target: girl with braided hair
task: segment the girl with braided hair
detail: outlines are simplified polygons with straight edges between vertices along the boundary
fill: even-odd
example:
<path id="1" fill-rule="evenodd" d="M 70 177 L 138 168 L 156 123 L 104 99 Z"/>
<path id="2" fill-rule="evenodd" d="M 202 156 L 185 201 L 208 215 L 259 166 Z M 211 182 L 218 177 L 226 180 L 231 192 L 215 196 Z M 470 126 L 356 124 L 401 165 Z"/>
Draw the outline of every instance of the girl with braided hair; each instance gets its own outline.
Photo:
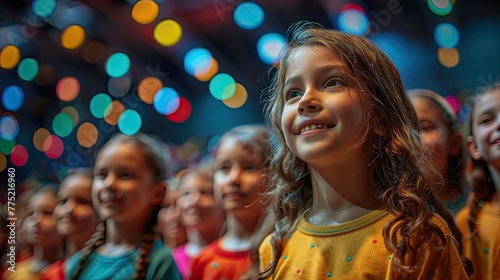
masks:
<path id="1" fill-rule="evenodd" d="M 417 116 L 406 93 L 399 73 L 387 55 L 366 38 L 340 32 L 307 22 L 291 26 L 269 93 L 267 115 L 277 135 L 277 147 L 271 162 L 271 189 L 269 195 L 273 211 L 276 215 L 275 231 L 262 242 L 259 253 L 260 269 L 255 279 L 468 279 L 468 270 L 463 267 L 471 262 L 460 255 L 458 240 L 461 236 L 452 217 L 435 196 L 433 190 L 435 179 L 440 176 L 423 149 Z"/>
<path id="2" fill-rule="evenodd" d="M 471 102 L 470 135 L 467 139 L 467 146 L 471 159 L 466 168 L 467 178 L 471 185 L 472 191 L 469 197 L 468 205 L 457 214 L 457 224 L 463 235 L 462 243 L 464 250 L 464 254 L 472 260 L 474 267 L 474 273 L 470 279 L 482 279 L 487 280 L 500 279 L 500 153 L 500 80 L 481 89 Z"/>
<path id="3" fill-rule="evenodd" d="M 158 212 L 166 190 L 165 179 L 166 168 L 162 155 L 161 146 L 149 136 L 142 134 L 137 134 L 132 136 L 118 135 L 107 142 L 97 155 L 93 171 L 94 177 L 92 187 L 92 201 L 102 220 L 94 234 L 82 250 L 74 255 L 68 262 L 67 274 L 69 278 L 82 280 L 93 279 L 182 279 L 173 260 L 171 253 L 156 236 L 155 229 Z"/>

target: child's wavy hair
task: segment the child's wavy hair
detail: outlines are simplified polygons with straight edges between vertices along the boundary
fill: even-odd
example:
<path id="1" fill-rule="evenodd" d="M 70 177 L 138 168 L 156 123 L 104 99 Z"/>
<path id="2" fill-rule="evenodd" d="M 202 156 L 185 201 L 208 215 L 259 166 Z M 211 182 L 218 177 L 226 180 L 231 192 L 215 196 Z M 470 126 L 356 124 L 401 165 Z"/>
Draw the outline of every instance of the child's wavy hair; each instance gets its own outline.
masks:
<path id="1" fill-rule="evenodd" d="M 393 254 L 393 268 L 397 271 L 411 271 L 411 265 L 403 262 L 404 258 L 408 251 L 418 252 L 424 249 L 429 240 L 437 239 L 434 249 L 439 250 L 446 241 L 445 235 L 439 227 L 431 218 L 435 212 L 444 218 L 459 243 L 460 233 L 451 215 L 437 200 L 429 186 L 435 184 L 432 179 L 440 176 L 423 152 L 417 116 L 405 91 L 400 75 L 388 56 L 367 39 L 324 28 L 318 24 L 307 22 L 299 22 L 289 27 L 286 44 L 282 51 L 278 69 L 267 92 L 266 116 L 275 130 L 279 142 L 271 162 L 272 180 L 271 185 L 278 186 L 270 191 L 271 206 L 276 216 L 275 231 L 270 239 L 273 249 L 273 261 L 259 271 L 258 279 L 265 279 L 273 274 L 282 250 L 284 236 L 291 228 L 299 213 L 310 205 L 312 197 L 311 178 L 307 164 L 292 153 L 287 147 L 281 125 L 281 116 L 284 106 L 283 89 L 287 66 L 293 50 L 307 46 L 321 46 L 340 56 L 346 68 L 346 73 L 356 80 L 363 95 L 357 98 L 364 105 L 368 128 L 360 142 L 371 142 L 371 167 L 374 171 L 373 186 L 382 207 L 396 216 L 384 227 L 383 232 L 387 249 Z M 463 262 L 471 273 L 470 262 L 463 256 Z M 374 132 L 375 128 L 383 129 L 382 136 Z"/>
<path id="2" fill-rule="evenodd" d="M 492 197 L 496 190 L 492 177 L 487 164 L 483 159 L 477 160 L 469 156 L 470 160 L 466 167 L 466 177 L 471 185 L 472 191 L 471 196 L 468 202 L 469 213 L 467 219 L 470 230 L 470 239 L 477 235 L 477 230 L 476 226 L 478 222 L 477 218 L 479 210 L 484 202 L 492 201 Z M 469 122 L 469 136 L 474 137 L 473 132 L 473 118 L 474 108 L 478 101 L 480 99 L 487 94 L 491 94 L 494 90 L 500 90 L 500 78 L 498 80 L 488 85 L 478 88 L 476 95 L 469 100 L 470 108 L 471 108 Z"/>
<path id="3" fill-rule="evenodd" d="M 440 109 L 447 127 L 448 131 L 446 131 L 447 136 L 453 133 L 460 132 L 461 124 L 457 115 L 447 100 L 435 92 L 425 89 L 415 89 L 407 91 L 410 97 L 423 97 L 435 104 Z M 463 195 L 465 187 L 464 169 L 465 165 L 464 148 L 462 144 L 458 154 L 453 156 L 448 156 L 446 178 L 444 178 L 446 182 L 445 186 L 449 187 L 449 190 L 454 192 L 458 196 Z"/>
<path id="4" fill-rule="evenodd" d="M 146 163 L 153 173 L 154 182 L 160 182 L 165 180 L 167 171 L 166 166 L 166 162 L 164 158 L 163 147 L 161 142 L 145 134 L 139 133 L 131 136 L 120 134 L 114 136 L 100 149 L 99 153 L 109 146 L 116 144 L 129 143 L 135 145 L 143 154 Z M 147 222 L 143 231 L 143 237 L 138 249 L 139 257 L 136 262 L 136 272 L 133 279 L 145 279 L 150 260 L 148 257 L 156 237 L 155 227 L 157 223 L 157 218 L 160 208 L 160 204 L 153 206 Z M 91 253 L 104 244 L 106 233 L 106 227 L 105 220 L 101 220 L 96 229 L 96 231 L 89 240 L 85 244 L 82 250 L 83 255 L 73 276 L 74 280 L 78 279 L 85 266 L 87 259 Z"/>

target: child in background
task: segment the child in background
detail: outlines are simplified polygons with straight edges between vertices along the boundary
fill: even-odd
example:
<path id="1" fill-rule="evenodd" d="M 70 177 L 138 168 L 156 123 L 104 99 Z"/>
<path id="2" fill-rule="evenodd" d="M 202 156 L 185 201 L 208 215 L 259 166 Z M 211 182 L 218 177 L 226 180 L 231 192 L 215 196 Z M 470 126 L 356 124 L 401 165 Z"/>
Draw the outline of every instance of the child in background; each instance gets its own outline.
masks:
<path id="1" fill-rule="evenodd" d="M 240 279 L 252 265 L 251 247 L 262 241 L 263 237 L 269 232 L 264 222 L 268 216 L 262 201 L 262 194 L 267 190 L 268 182 L 267 172 L 268 168 L 268 157 L 271 153 L 268 132 L 263 126 L 255 125 L 247 125 L 234 128 L 225 133 L 220 140 L 215 154 L 214 167 L 214 191 L 216 200 L 223 206 L 226 214 L 226 231 L 224 235 L 207 246 L 200 253 L 192 262 L 190 280 Z"/>
<path id="2" fill-rule="evenodd" d="M 271 88 L 267 111 L 268 119 L 276 130 L 279 143 L 270 168 L 273 173 L 270 196 L 277 221 L 274 233 L 265 239 L 260 248 L 260 272 L 256 277 L 260 279 L 331 279 L 468 279 L 459 251 L 457 240 L 459 233 L 450 214 L 435 198 L 432 189 L 439 174 L 423 153 L 417 116 L 405 91 L 399 74 L 391 60 L 368 39 L 325 28 L 311 23 L 300 23 L 292 26 Z"/>
<path id="3" fill-rule="evenodd" d="M 188 279 L 189 267 L 191 260 L 196 257 L 202 248 L 218 238 L 223 233 L 225 217 L 224 211 L 221 206 L 216 203 L 214 198 L 213 181 L 213 168 L 211 165 L 210 168 L 204 167 L 191 168 L 184 171 L 179 180 L 178 187 L 180 195 L 176 203 L 180 213 L 181 222 L 186 229 L 187 235 L 187 243 L 180 246 L 173 251 L 173 257 L 184 279 Z"/>
<path id="4" fill-rule="evenodd" d="M 157 238 L 154 230 L 157 220 L 157 215 L 166 190 L 164 181 L 166 169 L 159 144 L 151 138 L 143 134 L 137 134 L 132 136 L 118 135 L 107 142 L 97 155 L 93 171 L 94 177 L 92 187 L 92 200 L 94 207 L 105 222 L 98 225 L 97 230 L 81 251 L 75 254 L 69 261 L 67 274 L 69 278 L 76 279 L 181 279 L 180 275 L 169 250 Z"/>
<path id="5" fill-rule="evenodd" d="M 56 227 L 58 234 L 64 237 L 66 257 L 52 264 L 42 271 L 40 275 L 40 280 L 65 280 L 65 268 L 66 259 L 70 258 L 73 254 L 82 249 L 85 242 L 88 241 L 94 232 L 99 221 L 99 217 L 93 207 L 91 195 L 92 177 L 92 170 L 89 168 L 79 168 L 69 172 L 61 183 L 57 193 L 57 204 L 54 210 L 53 215 L 56 222 Z"/>
<path id="6" fill-rule="evenodd" d="M 462 197 L 464 193 L 465 183 L 464 175 L 463 142 L 462 135 L 460 131 L 460 124 L 456 114 L 448 102 L 442 97 L 436 93 L 425 89 L 416 89 L 408 91 L 409 96 L 417 115 L 420 125 L 420 131 L 426 147 L 427 147 L 434 166 L 441 174 L 442 178 L 436 178 L 436 181 L 443 184 L 435 184 L 439 188 L 435 191 L 439 200 L 444 203 L 451 212 L 455 213 L 462 208 Z"/>
<path id="7" fill-rule="evenodd" d="M 500 153 L 500 80 L 493 84 L 482 89 L 472 102 L 470 124 L 470 135 L 467 139 L 467 145 L 471 159 L 467 167 L 467 177 L 472 187 L 472 191 L 468 201 L 468 205 L 457 214 L 457 224 L 463 235 L 463 253 L 472 260 L 475 269 L 470 279 L 487 280 L 500 279 Z"/>
<path id="8" fill-rule="evenodd" d="M 187 241 L 186 230 L 180 221 L 180 211 L 176 204 L 176 200 L 180 195 L 177 185 L 178 185 L 178 178 L 172 178 L 168 180 L 168 188 L 161 206 L 162 206 L 158 214 L 158 224 L 157 229 L 160 234 L 165 245 L 171 249 L 174 249 L 186 243 Z"/>
<path id="9" fill-rule="evenodd" d="M 39 279 L 40 272 L 50 264 L 53 263 L 63 257 L 63 238 L 56 232 L 56 223 L 53 217 L 53 212 L 57 203 L 56 188 L 51 186 L 43 186 L 30 197 L 27 202 L 26 215 L 23 220 L 24 236 L 27 242 L 33 246 L 33 255 L 30 257 L 21 261 L 16 264 L 15 273 L 7 270 L 3 275 L 2 279 L 16 280 Z"/>

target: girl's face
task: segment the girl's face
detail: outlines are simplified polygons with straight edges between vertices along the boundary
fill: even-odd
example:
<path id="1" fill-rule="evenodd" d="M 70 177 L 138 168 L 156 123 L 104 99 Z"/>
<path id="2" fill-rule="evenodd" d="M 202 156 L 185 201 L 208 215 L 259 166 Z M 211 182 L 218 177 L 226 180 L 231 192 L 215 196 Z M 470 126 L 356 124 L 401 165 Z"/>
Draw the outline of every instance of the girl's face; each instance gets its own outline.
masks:
<path id="1" fill-rule="evenodd" d="M 189 173 L 183 178 L 179 186 L 180 196 L 177 201 L 177 205 L 181 212 L 181 218 L 185 227 L 204 226 L 202 225 L 213 226 L 217 226 L 220 224 L 216 220 L 222 220 L 223 214 L 222 209 L 215 203 L 212 180 L 197 173 Z"/>
<path id="2" fill-rule="evenodd" d="M 334 158 L 336 163 L 341 164 L 347 160 L 352 162 L 352 158 L 346 157 L 347 153 L 359 146 L 367 127 L 364 117 L 364 107 L 356 97 L 363 94 L 359 89 L 357 83 L 346 72 L 346 67 L 338 55 L 322 46 L 306 46 L 293 50 L 290 56 L 285 75 L 285 81 L 281 98 L 284 98 L 285 102 L 281 120 L 281 125 L 287 145 L 297 157 L 312 165 L 330 163 Z"/>
<path id="3" fill-rule="evenodd" d="M 472 117 L 472 125 L 473 139 L 469 139 L 468 144 L 469 151 L 472 157 L 477 160 L 481 159 L 496 167 L 496 169 L 500 170 L 500 89 L 498 89 L 481 96 L 474 107 Z"/>
<path id="4" fill-rule="evenodd" d="M 159 205 L 163 199 L 165 191 L 165 187 L 162 182 L 156 182 L 150 166 L 145 159 L 144 152 L 133 143 L 115 143 L 101 150 L 96 160 L 94 171 L 94 178 L 92 188 L 92 200 L 95 208 L 104 219 L 110 218 L 117 222 L 123 222 L 140 219 L 144 219 L 145 213 L 149 213 L 154 205 Z"/>
<path id="5" fill-rule="evenodd" d="M 242 143 L 235 137 L 229 137 L 222 140 L 219 146 L 215 158 L 214 169 L 214 182 L 215 198 L 221 200 L 223 207 L 226 211 L 243 212 L 249 215 L 260 215 L 262 206 L 259 202 L 266 179 L 266 174 L 261 168 L 263 163 L 263 159 L 248 147 Z"/>
<path id="6" fill-rule="evenodd" d="M 461 136 L 457 141 L 456 137 L 457 133 L 452 133 L 444 118 L 444 112 L 432 101 L 426 97 L 416 96 L 411 98 L 412 103 L 416 111 L 421 128 L 421 134 L 425 142 L 423 142 L 430 151 L 434 167 L 441 172 L 442 176 L 446 175 L 447 169 L 447 163 L 450 156 L 456 156 L 460 153 Z"/>
<path id="7" fill-rule="evenodd" d="M 57 224 L 57 230 L 60 235 L 65 236 L 80 237 L 88 239 L 94 232 L 99 220 L 98 216 L 92 205 L 91 190 L 92 180 L 86 176 L 77 174 L 75 175 L 71 175 L 64 180 L 60 186 L 57 195 L 58 203 L 54 210 L 54 218 Z"/>
<path id="8" fill-rule="evenodd" d="M 33 196 L 28 203 L 26 217 L 23 222 L 25 237 L 29 244 L 53 246 L 60 243 L 62 239 L 56 230 L 56 223 L 53 214 L 54 209 L 57 203 L 57 198 L 53 193 L 46 191 L 42 191 Z"/>

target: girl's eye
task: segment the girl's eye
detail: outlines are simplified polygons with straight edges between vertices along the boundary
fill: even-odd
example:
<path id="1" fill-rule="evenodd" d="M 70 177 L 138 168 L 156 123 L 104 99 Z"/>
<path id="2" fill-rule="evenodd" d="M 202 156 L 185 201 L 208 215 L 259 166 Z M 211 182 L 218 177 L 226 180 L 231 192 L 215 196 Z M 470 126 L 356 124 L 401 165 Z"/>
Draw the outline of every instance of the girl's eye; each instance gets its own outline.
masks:
<path id="1" fill-rule="evenodd" d="M 484 117 L 480 119 L 480 124 L 486 124 L 492 121 L 492 118 L 488 117 Z"/>
<path id="2" fill-rule="evenodd" d="M 252 165 L 253 166 L 247 166 L 243 169 L 246 171 L 250 171 L 249 172 L 257 170 L 256 169 L 256 167 Z"/>
<path id="3" fill-rule="evenodd" d="M 102 172 L 99 173 L 94 175 L 94 178 L 99 179 L 105 179 L 106 177 L 106 173 Z"/>
<path id="4" fill-rule="evenodd" d="M 337 87 L 341 85 L 341 82 L 339 80 L 335 79 L 333 79 L 329 80 L 325 85 L 325 88 L 333 87 Z"/>
<path id="5" fill-rule="evenodd" d="M 302 95 L 300 91 L 296 90 L 291 90 L 287 92 L 286 97 L 287 100 L 292 99 L 294 98 Z"/>
<path id="6" fill-rule="evenodd" d="M 225 166 L 220 166 L 219 169 L 221 171 L 226 172 L 224 173 L 229 172 L 230 168 L 231 167 L 227 166 L 223 165 Z"/>
<path id="7" fill-rule="evenodd" d="M 130 179 L 132 176 L 132 174 L 128 173 L 122 173 L 121 175 L 120 173 L 120 178 L 126 180 L 126 179 Z"/>
<path id="8" fill-rule="evenodd" d="M 67 199 L 62 199 L 58 201 L 57 204 L 58 205 L 62 205 L 66 203 L 67 201 Z"/>

